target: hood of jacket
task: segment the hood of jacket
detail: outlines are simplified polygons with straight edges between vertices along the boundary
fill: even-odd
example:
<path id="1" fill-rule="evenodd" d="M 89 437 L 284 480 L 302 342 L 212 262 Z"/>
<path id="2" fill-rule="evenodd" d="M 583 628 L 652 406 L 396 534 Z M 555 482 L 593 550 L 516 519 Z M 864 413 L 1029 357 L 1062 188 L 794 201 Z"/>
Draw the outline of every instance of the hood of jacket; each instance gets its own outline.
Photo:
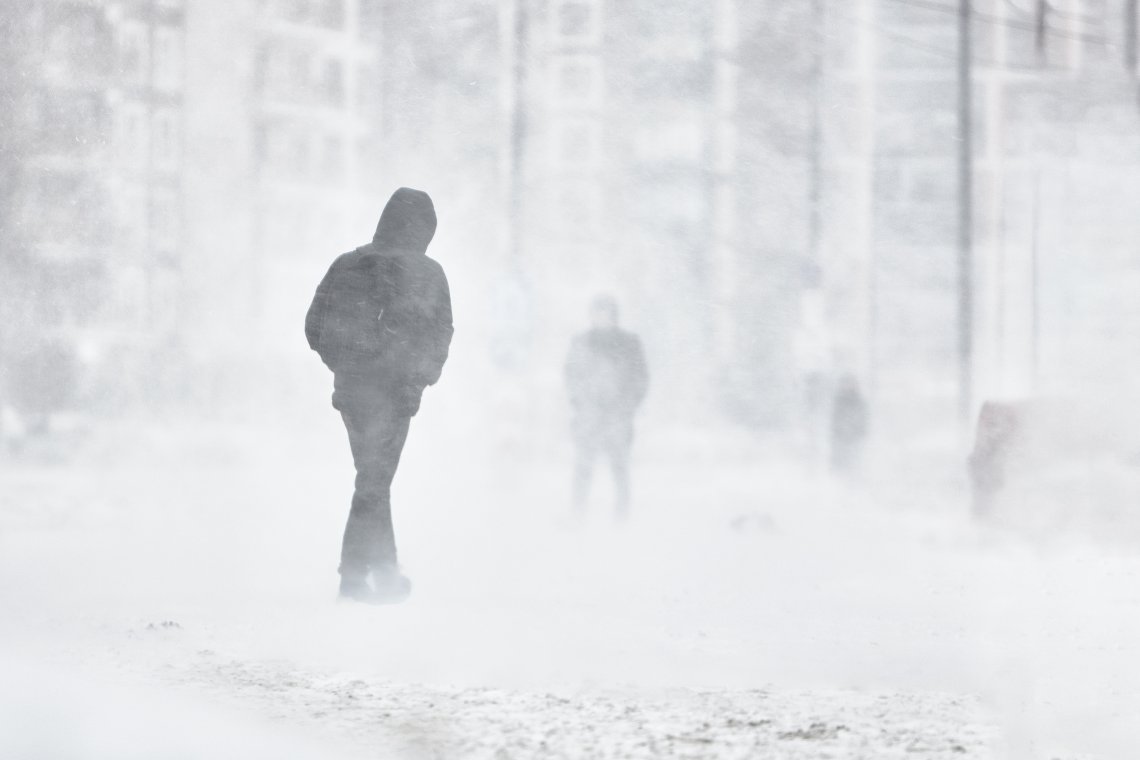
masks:
<path id="1" fill-rule="evenodd" d="M 373 240 L 374 246 L 381 250 L 391 250 L 424 254 L 436 231 L 437 220 L 432 200 L 426 192 L 401 186 L 391 197 L 385 207 L 379 220 Z"/>

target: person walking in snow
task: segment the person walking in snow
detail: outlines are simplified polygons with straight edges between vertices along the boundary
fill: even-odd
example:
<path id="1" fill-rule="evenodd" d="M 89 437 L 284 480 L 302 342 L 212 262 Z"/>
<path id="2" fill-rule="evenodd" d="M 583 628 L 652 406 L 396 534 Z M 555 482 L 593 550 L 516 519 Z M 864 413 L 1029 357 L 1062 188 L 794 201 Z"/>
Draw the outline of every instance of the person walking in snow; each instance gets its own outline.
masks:
<path id="1" fill-rule="evenodd" d="M 854 376 L 850 374 L 844 374 L 840 379 L 834 393 L 831 414 L 831 463 L 833 472 L 846 473 L 858 467 L 860 456 L 868 431 L 868 421 L 869 415 L 867 403 Z"/>
<path id="2" fill-rule="evenodd" d="M 627 515 L 630 497 L 629 466 L 635 412 L 645 397 L 648 386 L 648 373 L 640 340 L 636 335 L 618 327 L 618 305 L 611 296 L 598 296 L 591 305 L 591 328 L 573 338 L 564 369 L 565 381 L 572 412 L 572 430 L 575 447 L 575 458 L 572 483 L 572 501 L 579 514 L 585 506 L 595 461 L 601 455 L 608 459 L 614 478 L 617 516 L 620 520 Z"/>
<path id="3" fill-rule="evenodd" d="M 334 375 L 333 407 L 339 411 L 346 427 L 356 472 L 355 488 L 342 544 L 339 597 L 378 604 L 402 601 L 410 591 L 410 582 L 399 570 L 392 519 L 390 489 L 413 416 L 418 412 L 424 387 L 436 384 L 447 358 L 453 329 L 449 286 L 442 267 L 425 253 L 438 225 L 431 197 L 421 191 L 402 187 L 393 194 L 383 211 L 371 243 L 337 257 L 320 283 L 306 317 L 305 330 L 308 343 Z"/>

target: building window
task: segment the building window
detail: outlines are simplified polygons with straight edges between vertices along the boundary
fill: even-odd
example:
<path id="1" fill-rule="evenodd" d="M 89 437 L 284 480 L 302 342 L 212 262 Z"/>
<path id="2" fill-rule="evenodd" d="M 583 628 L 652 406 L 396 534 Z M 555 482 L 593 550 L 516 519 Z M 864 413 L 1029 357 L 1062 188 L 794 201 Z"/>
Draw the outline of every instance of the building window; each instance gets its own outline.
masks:
<path id="1" fill-rule="evenodd" d="M 183 53 L 182 46 L 183 42 L 180 30 L 172 27 L 161 26 L 154 29 L 155 39 L 154 86 L 159 89 L 170 91 L 180 90 L 182 85 Z"/>
<path id="2" fill-rule="evenodd" d="M 308 23 L 310 16 L 310 0 L 278 0 L 277 5 L 277 15 L 283 19 L 295 23 Z"/>
<path id="3" fill-rule="evenodd" d="M 309 91 L 321 89 L 321 84 L 313 69 L 313 57 L 308 51 L 282 45 L 264 44 L 259 51 L 257 58 L 257 78 L 261 93 L 267 99 L 284 103 L 300 103 L 312 96 Z"/>
<path id="4" fill-rule="evenodd" d="M 288 79 L 280 83 L 280 95 L 283 99 L 295 101 L 306 99 L 305 88 L 310 85 L 312 78 L 312 57 L 309 53 L 299 50 L 291 50 L 286 55 L 286 68 Z"/>
<path id="5" fill-rule="evenodd" d="M 600 163 L 601 143 L 599 122 L 592 119 L 566 119 L 557 124 L 554 134 L 554 164 L 563 171 L 572 172 L 587 172 L 596 170 Z"/>
<path id="6" fill-rule="evenodd" d="M 715 109 L 722 114 L 734 112 L 737 108 L 738 92 L 739 69 L 735 64 L 724 60 L 717 60 L 715 67 L 714 98 Z"/>
<path id="7" fill-rule="evenodd" d="M 260 215 L 260 223 L 262 231 L 261 243 L 270 254 L 277 258 L 295 256 L 306 249 L 310 226 L 310 210 L 306 203 L 287 198 L 277 197 L 269 199 Z"/>
<path id="8" fill-rule="evenodd" d="M 174 171 L 178 169 L 180 158 L 180 142 L 179 115 L 177 111 L 165 107 L 155 112 L 153 120 L 153 127 L 154 159 L 156 167 L 165 171 Z"/>
<path id="9" fill-rule="evenodd" d="M 344 151 L 344 142 L 339 136 L 326 136 L 322 142 L 321 171 L 324 178 L 334 181 L 340 180 L 344 173 L 345 162 Z"/>
<path id="10" fill-rule="evenodd" d="M 151 279 L 153 289 L 151 302 L 152 312 L 150 316 L 150 329 L 161 332 L 171 332 L 177 329 L 181 298 L 180 279 L 175 272 L 167 270 L 153 274 Z"/>
<path id="11" fill-rule="evenodd" d="M 152 192 L 151 201 L 151 216 L 152 244 L 157 251 L 170 252 L 177 249 L 180 232 L 180 226 L 181 214 L 178 193 L 171 188 L 157 188 Z"/>
<path id="12" fill-rule="evenodd" d="M 601 42 L 601 15 L 600 0 L 558 0 L 553 7 L 554 38 L 558 41 L 566 44 L 595 45 Z"/>
<path id="13" fill-rule="evenodd" d="M 106 205 L 108 199 L 101 185 L 92 175 L 79 171 L 48 171 L 36 179 L 34 207 L 45 239 L 55 243 L 102 242 L 109 236 L 110 230 L 106 220 L 112 207 Z"/>
<path id="14" fill-rule="evenodd" d="M 379 79 L 376 70 L 373 66 L 365 65 L 357 69 L 356 95 L 357 99 L 357 106 L 363 113 L 372 113 L 379 109 L 381 100 L 380 95 Z"/>
<path id="15" fill-rule="evenodd" d="M 320 101 L 325 105 L 336 108 L 344 107 L 345 95 L 344 68 L 342 61 L 335 59 L 326 59 L 320 67 L 316 87 Z"/>
<path id="16" fill-rule="evenodd" d="M 736 195 L 734 187 L 729 184 L 721 182 L 716 185 L 713 196 L 713 225 L 715 238 L 724 241 L 735 241 L 737 230 Z"/>
<path id="17" fill-rule="evenodd" d="M 317 0 L 316 14 L 318 23 L 323 26 L 330 29 L 343 29 L 345 21 L 345 15 L 344 0 Z"/>
<path id="18" fill-rule="evenodd" d="M 556 215 L 564 224 L 564 234 L 569 238 L 579 240 L 591 239 L 601 232 L 602 224 L 602 205 L 601 192 L 595 183 L 590 181 L 572 181 L 561 184 L 558 189 Z"/>
<path id="19" fill-rule="evenodd" d="M 108 73 L 113 66 L 114 40 L 101 8 L 66 5 L 49 9 L 45 16 L 45 70 L 51 77 L 84 77 Z"/>
<path id="20" fill-rule="evenodd" d="M 258 129 L 256 138 L 258 158 L 261 166 L 267 176 L 288 179 L 298 179 L 306 177 L 309 173 L 310 157 L 309 142 L 306 135 L 296 128 L 280 122 L 262 124 Z"/>
<path id="21" fill-rule="evenodd" d="M 598 107 L 601 103 L 603 86 L 601 61 L 597 57 L 589 56 L 560 56 L 552 60 L 552 75 L 553 85 L 551 89 L 556 105 L 569 108 L 578 107 L 589 108 Z"/>
<path id="22" fill-rule="evenodd" d="M 146 275 L 140 267 L 128 266 L 116 273 L 115 284 L 115 303 L 117 315 L 122 320 L 135 323 L 137 327 L 142 328 L 147 317 L 146 280 Z"/>
<path id="23" fill-rule="evenodd" d="M 280 50 L 272 44 L 266 43 L 261 46 L 257 55 L 257 79 L 258 85 L 263 95 L 269 98 L 276 98 L 285 88 L 285 83 L 288 79 L 287 60 Z"/>
<path id="24" fill-rule="evenodd" d="M 278 168 L 283 161 L 284 152 L 279 128 L 271 123 L 262 123 L 256 128 L 255 141 L 256 153 L 259 167 L 264 174 L 271 176 L 277 172 Z"/>
<path id="25" fill-rule="evenodd" d="M 1006 3 L 1007 15 L 1010 22 L 1004 26 L 1007 65 L 1012 68 L 1073 68 L 1078 65 L 1081 57 L 1082 35 L 1101 36 L 1106 13 L 1104 1 L 1072 0 L 1066 3 L 1055 3 L 1044 0 L 1019 0 Z"/>
<path id="26" fill-rule="evenodd" d="M 714 144 L 714 171 L 720 174 L 730 174 L 734 172 L 737 160 L 738 142 L 738 127 L 733 121 L 720 121 L 716 127 L 716 136 Z"/>
<path id="27" fill-rule="evenodd" d="M 137 168 L 145 166 L 149 149 L 149 130 L 147 126 L 147 112 L 145 106 L 136 102 L 126 102 L 121 105 L 118 118 L 117 153 L 121 162 L 125 165 Z"/>
<path id="28" fill-rule="evenodd" d="M 137 184 L 131 183 L 118 190 L 113 196 L 116 203 L 118 233 L 117 237 L 126 247 L 128 251 L 134 251 L 141 250 L 144 246 L 146 229 L 147 207 L 145 195 L 141 186 Z"/>
<path id="29" fill-rule="evenodd" d="M 39 134 L 38 147 L 55 154 L 73 156 L 90 155 L 107 143 L 107 113 L 105 104 L 101 96 L 93 93 L 48 91 L 42 94 L 39 104 L 38 122 Z"/>
<path id="30" fill-rule="evenodd" d="M 695 109 L 686 109 L 685 111 L 656 113 L 642 122 L 633 132 L 632 149 L 633 156 L 640 162 L 646 164 L 683 164 L 698 165 L 706 161 L 707 136 L 703 116 Z"/>
<path id="31" fill-rule="evenodd" d="M 737 49 L 739 37 L 739 20 L 737 6 L 738 0 L 715 0 L 714 9 L 714 45 L 717 50 L 724 52 L 729 52 Z"/>
<path id="32" fill-rule="evenodd" d="M 293 131 L 289 136 L 287 143 L 286 167 L 290 176 L 299 179 L 305 178 L 309 174 L 310 164 L 310 143 L 305 134 L 299 131 Z"/>
<path id="33" fill-rule="evenodd" d="M 134 21 L 124 21 L 119 30 L 119 47 L 118 64 L 120 73 L 126 82 L 133 84 L 139 84 L 146 81 L 148 66 L 148 49 L 147 30 L 142 24 Z"/>

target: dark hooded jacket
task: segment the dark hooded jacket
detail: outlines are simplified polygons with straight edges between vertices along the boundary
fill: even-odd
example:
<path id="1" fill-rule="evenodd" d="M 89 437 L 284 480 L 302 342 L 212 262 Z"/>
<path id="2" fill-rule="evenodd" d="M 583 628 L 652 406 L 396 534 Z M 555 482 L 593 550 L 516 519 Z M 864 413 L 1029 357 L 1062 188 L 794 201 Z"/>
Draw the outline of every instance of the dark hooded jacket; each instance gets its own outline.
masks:
<path id="1" fill-rule="evenodd" d="M 306 317 L 305 332 L 310 346 L 334 373 L 334 405 L 339 409 L 393 395 L 403 399 L 409 413 L 415 414 L 423 388 L 437 382 L 447 357 L 453 330 L 449 287 L 442 267 L 425 253 L 436 229 L 436 217 L 431 198 L 423 192 L 402 187 L 393 194 L 382 213 L 372 243 L 338 257 L 320 283 Z"/>
<path id="2" fill-rule="evenodd" d="M 607 329 L 594 328 L 574 337 L 564 368 L 564 376 L 574 414 L 577 418 L 620 421 L 629 420 L 646 395 L 648 387 L 648 373 L 641 343 L 635 334 L 615 327 Z"/>

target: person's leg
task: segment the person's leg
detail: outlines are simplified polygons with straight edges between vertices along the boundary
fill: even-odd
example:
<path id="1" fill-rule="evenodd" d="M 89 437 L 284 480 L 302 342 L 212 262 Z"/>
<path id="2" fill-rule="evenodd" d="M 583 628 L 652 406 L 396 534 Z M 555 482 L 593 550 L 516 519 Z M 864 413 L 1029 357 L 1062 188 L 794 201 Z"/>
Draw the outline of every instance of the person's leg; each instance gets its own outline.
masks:
<path id="1" fill-rule="evenodd" d="M 356 470 L 355 488 L 342 546 L 341 573 L 343 578 L 363 584 L 370 570 L 396 567 L 397 557 L 391 513 L 390 488 L 408 432 L 410 417 L 384 410 L 371 409 L 366 411 L 341 412 L 348 432 Z"/>
<path id="2" fill-rule="evenodd" d="M 613 500 L 614 512 L 621 521 L 629 514 L 629 451 L 633 444 L 633 424 L 627 420 L 616 420 L 610 429 L 606 446 L 606 454 L 610 461 L 610 467 L 613 474 Z"/>
<path id="3" fill-rule="evenodd" d="M 572 482 L 572 498 L 573 506 L 577 514 L 583 514 L 590 488 L 594 460 L 596 456 L 596 446 L 585 436 L 578 436 L 575 440 L 575 455 Z"/>
<path id="4" fill-rule="evenodd" d="M 625 434 L 623 430 L 621 435 L 616 437 L 609 448 L 609 457 L 613 474 L 615 494 L 615 512 L 618 519 L 625 519 L 628 515 L 630 500 L 630 464 L 631 436 Z"/>
<path id="5" fill-rule="evenodd" d="M 572 505 L 575 513 L 580 516 L 584 513 L 591 485 L 594 462 L 598 453 L 598 428 L 595 414 L 589 408 L 576 410 L 572 422 L 572 440 L 574 447 L 574 457 L 572 473 L 571 492 Z"/>

